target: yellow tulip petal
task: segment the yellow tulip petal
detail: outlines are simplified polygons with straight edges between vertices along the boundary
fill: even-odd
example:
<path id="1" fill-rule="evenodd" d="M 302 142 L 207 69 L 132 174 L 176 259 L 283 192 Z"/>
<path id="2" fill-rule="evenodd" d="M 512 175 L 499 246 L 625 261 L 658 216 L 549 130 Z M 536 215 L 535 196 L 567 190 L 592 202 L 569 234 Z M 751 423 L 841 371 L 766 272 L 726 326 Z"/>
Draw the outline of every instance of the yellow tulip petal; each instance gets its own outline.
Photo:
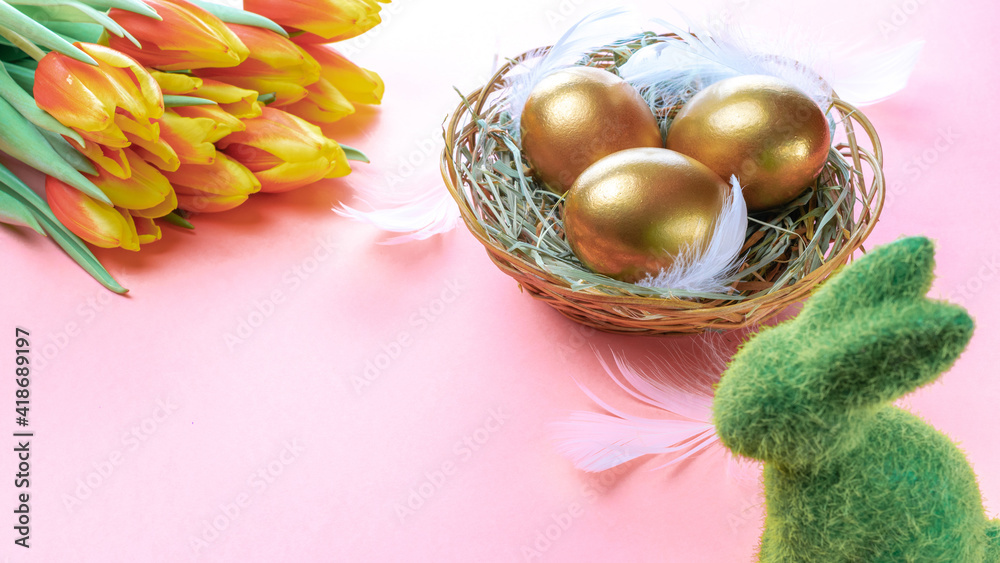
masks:
<path id="1" fill-rule="evenodd" d="M 116 177 L 123 179 L 127 179 L 131 174 L 131 170 L 127 159 L 122 149 L 101 145 L 85 139 L 85 144 L 81 147 L 74 140 L 67 138 L 70 143 L 99 168 Z"/>
<path id="2" fill-rule="evenodd" d="M 138 236 L 138 241 L 140 245 L 155 242 L 162 238 L 162 233 L 161 228 L 157 225 L 153 219 L 133 216 L 133 220 Z"/>
<path id="3" fill-rule="evenodd" d="M 199 78 L 184 74 L 163 72 L 152 70 L 150 74 L 160 87 L 163 95 L 189 95 L 202 86 L 203 81 Z"/>
<path id="4" fill-rule="evenodd" d="M 245 130 L 246 126 L 243 121 L 234 116 L 218 106 L 202 105 L 204 106 L 190 106 L 173 108 L 173 111 L 178 115 L 189 118 L 206 118 L 213 121 L 214 126 L 205 140 L 211 143 L 215 143 L 231 133 Z"/>
<path id="5" fill-rule="evenodd" d="M 184 165 L 177 171 L 166 174 L 178 195 L 185 194 L 211 193 L 218 195 L 249 195 L 260 190 L 260 183 L 251 171 L 236 161 L 222 153 L 218 153 L 214 163 L 210 165 Z"/>
<path id="6" fill-rule="evenodd" d="M 177 209 L 178 205 L 177 195 L 172 188 L 164 201 L 158 205 L 151 208 L 143 209 L 131 209 L 130 212 L 132 216 L 153 219 L 162 217 Z"/>
<path id="7" fill-rule="evenodd" d="M 309 86 L 306 98 L 282 108 L 286 111 L 313 123 L 331 123 L 355 112 L 355 108 L 344 96 L 341 92 L 326 80 L 321 78 L 317 83 Z"/>
<path id="8" fill-rule="evenodd" d="M 121 179 L 101 170 L 98 176 L 92 177 L 92 181 L 104 192 L 115 206 L 130 209 L 141 209 L 153 207 L 162 203 L 173 190 L 165 176 L 130 149 L 123 149 L 131 170 L 131 176 L 127 179 Z"/>

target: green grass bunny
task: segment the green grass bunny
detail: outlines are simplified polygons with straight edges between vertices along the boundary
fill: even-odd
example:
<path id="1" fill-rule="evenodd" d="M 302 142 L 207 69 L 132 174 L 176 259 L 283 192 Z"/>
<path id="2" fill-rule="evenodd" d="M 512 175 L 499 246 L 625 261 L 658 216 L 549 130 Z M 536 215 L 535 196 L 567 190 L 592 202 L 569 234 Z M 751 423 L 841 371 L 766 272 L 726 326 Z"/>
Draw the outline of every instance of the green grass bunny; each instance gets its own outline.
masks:
<path id="1" fill-rule="evenodd" d="M 819 289 L 795 319 L 762 331 L 740 348 L 717 387 L 713 418 L 722 442 L 735 453 L 764 461 L 766 517 L 759 549 L 760 562 L 921 562 L 1000 563 L 1000 521 L 987 519 L 974 472 L 958 446 L 919 417 L 892 405 L 894 400 L 934 380 L 954 363 L 972 337 L 973 321 L 962 307 L 925 298 L 933 278 L 934 259 L 932 242 L 916 236 L 882 246 L 848 266 Z"/>

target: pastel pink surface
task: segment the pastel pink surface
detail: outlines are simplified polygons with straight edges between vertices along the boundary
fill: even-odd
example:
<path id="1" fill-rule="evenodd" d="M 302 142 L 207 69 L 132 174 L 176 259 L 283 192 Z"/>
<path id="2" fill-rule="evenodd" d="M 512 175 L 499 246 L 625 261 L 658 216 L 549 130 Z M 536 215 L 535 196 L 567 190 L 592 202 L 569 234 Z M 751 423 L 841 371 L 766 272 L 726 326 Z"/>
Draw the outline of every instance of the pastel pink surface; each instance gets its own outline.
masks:
<path id="1" fill-rule="evenodd" d="M 403 246 L 379 246 L 384 234 L 332 214 L 334 204 L 352 201 L 354 188 L 402 176 L 409 182 L 435 182 L 441 120 L 459 101 L 451 86 L 467 92 L 489 77 L 496 52 L 508 57 L 553 40 L 567 25 L 601 4 L 587 1 L 435 2 L 386 4 L 384 24 L 344 52 L 386 79 L 382 110 L 330 129 L 337 138 L 368 153 L 374 165 L 358 165 L 351 176 L 280 195 L 261 195 L 234 212 L 196 217 L 196 233 L 167 228 L 162 241 L 137 254 L 103 251 L 97 254 L 131 292 L 127 298 L 107 294 L 46 239 L 0 227 L 3 262 L 0 327 L 11 336 L 0 345 L 12 365 L 15 325 L 30 329 L 37 365 L 31 389 L 31 550 L 13 546 L 15 439 L 8 436 L 0 452 L 0 555 L 13 562 L 86 561 L 751 561 L 762 520 L 759 486 L 728 477 L 726 458 L 719 450 L 664 470 L 648 471 L 664 460 L 647 458 L 605 475 L 582 474 L 556 453 L 544 428 L 573 410 L 597 410 L 574 382 L 574 377 L 619 407 L 631 404 L 610 383 L 591 348 L 620 350 L 637 358 L 687 344 L 690 338 L 633 338 L 590 333 L 530 298 L 496 268 L 463 226 L 444 236 Z M 907 398 L 909 407 L 961 443 L 977 472 L 989 512 L 1000 512 L 1000 443 L 996 427 L 1000 325 L 1000 230 L 995 216 L 1000 204 L 994 178 L 998 41 L 993 28 L 999 9 L 987 0 L 966 1 L 959 10 L 940 2 L 838 1 L 836 12 L 848 14 L 849 26 L 830 24 L 828 4 L 756 0 L 685 7 L 695 13 L 739 13 L 758 21 L 796 21 L 803 31 L 891 42 L 923 37 L 928 45 L 907 91 L 866 111 L 884 141 L 890 198 L 867 247 L 911 234 L 927 234 L 938 243 L 938 278 L 931 294 L 961 302 L 978 319 L 971 348 L 940 382 Z M 15 432 L 13 377 L 0 381 L 0 428 Z M 663 2 L 637 2 L 649 15 L 663 9 Z"/>

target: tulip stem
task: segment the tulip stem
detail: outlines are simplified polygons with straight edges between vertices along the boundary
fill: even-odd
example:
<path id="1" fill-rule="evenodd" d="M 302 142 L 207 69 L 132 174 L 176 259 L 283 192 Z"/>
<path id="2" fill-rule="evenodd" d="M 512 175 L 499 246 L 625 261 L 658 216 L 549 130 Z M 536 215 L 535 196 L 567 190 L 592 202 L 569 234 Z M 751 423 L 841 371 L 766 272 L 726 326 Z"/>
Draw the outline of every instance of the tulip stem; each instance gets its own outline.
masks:
<path id="1" fill-rule="evenodd" d="M 5 39 L 13 46 L 19 49 L 29 56 L 36 60 L 40 60 L 45 56 L 45 52 L 22 36 L 11 30 L 4 27 L 0 26 L 0 35 Z"/>
<path id="2" fill-rule="evenodd" d="M 276 92 L 270 92 L 268 93 L 262 93 L 257 96 L 257 101 L 265 105 L 272 103 L 276 100 Z"/>
<path id="3" fill-rule="evenodd" d="M 205 105 L 219 105 L 216 101 L 193 96 L 179 95 L 162 95 L 165 107 L 179 107 Z"/>

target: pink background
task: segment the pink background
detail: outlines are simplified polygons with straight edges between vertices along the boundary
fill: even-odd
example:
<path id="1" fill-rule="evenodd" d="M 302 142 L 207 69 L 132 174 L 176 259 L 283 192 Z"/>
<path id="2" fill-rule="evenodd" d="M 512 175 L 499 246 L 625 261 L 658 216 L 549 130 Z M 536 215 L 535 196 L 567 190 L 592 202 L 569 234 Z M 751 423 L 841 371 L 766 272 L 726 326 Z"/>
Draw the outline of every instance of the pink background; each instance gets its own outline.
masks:
<path id="1" fill-rule="evenodd" d="M 419 244 L 379 246 L 383 233 L 330 212 L 338 202 L 351 202 L 360 187 L 385 186 L 391 173 L 413 182 L 436 183 L 440 122 L 459 100 L 451 86 L 467 91 L 486 80 L 497 52 L 507 57 L 554 39 L 568 24 L 603 4 L 587 0 L 483 2 L 402 0 L 386 6 L 385 23 L 346 51 L 353 59 L 383 75 L 387 93 L 381 110 L 332 129 L 338 139 L 367 151 L 374 161 L 343 180 L 329 181 L 288 194 L 256 197 L 235 212 L 197 217 L 195 234 L 167 228 L 163 241 L 139 253 L 99 252 L 100 257 L 131 292 L 125 299 L 105 292 L 47 240 L 0 227 L 2 357 L 12 359 L 15 325 L 30 329 L 37 365 L 31 388 L 31 552 L 13 546 L 14 378 L 0 377 L 0 483 L 0 561 L 519 561 L 529 546 L 545 561 L 750 561 L 763 518 L 756 482 L 732 480 L 719 450 L 666 470 L 648 471 L 663 460 L 647 458 L 606 476 L 583 474 L 555 452 L 544 427 L 575 409 L 597 410 L 572 380 L 574 376 L 623 409 L 632 405 L 610 385 L 591 348 L 622 350 L 637 358 L 687 344 L 690 338 L 632 338 L 589 333 L 527 296 L 493 266 L 464 227 Z M 1000 512 L 1000 448 L 996 420 L 1000 353 L 1000 262 L 996 165 L 998 9 L 992 0 L 969 0 L 960 9 L 940 0 L 843 0 L 833 3 L 744 0 L 689 6 L 691 13 L 740 13 L 773 26 L 791 24 L 806 33 L 892 44 L 923 36 L 928 47 L 907 91 L 866 111 L 882 135 L 891 196 L 870 244 L 888 242 L 904 234 L 925 234 L 938 240 L 939 277 L 931 294 L 960 301 L 979 323 L 973 343 L 951 372 L 904 402 L 960 442 L 977 470 L 988 511 Z M 396 510 L 421 486 L 428 499 L 401 519 Z M 370 385 L 355 388 L 366 369 L 377 369 Z M 637 3 L 651 15 L 664 2 Z"/>

